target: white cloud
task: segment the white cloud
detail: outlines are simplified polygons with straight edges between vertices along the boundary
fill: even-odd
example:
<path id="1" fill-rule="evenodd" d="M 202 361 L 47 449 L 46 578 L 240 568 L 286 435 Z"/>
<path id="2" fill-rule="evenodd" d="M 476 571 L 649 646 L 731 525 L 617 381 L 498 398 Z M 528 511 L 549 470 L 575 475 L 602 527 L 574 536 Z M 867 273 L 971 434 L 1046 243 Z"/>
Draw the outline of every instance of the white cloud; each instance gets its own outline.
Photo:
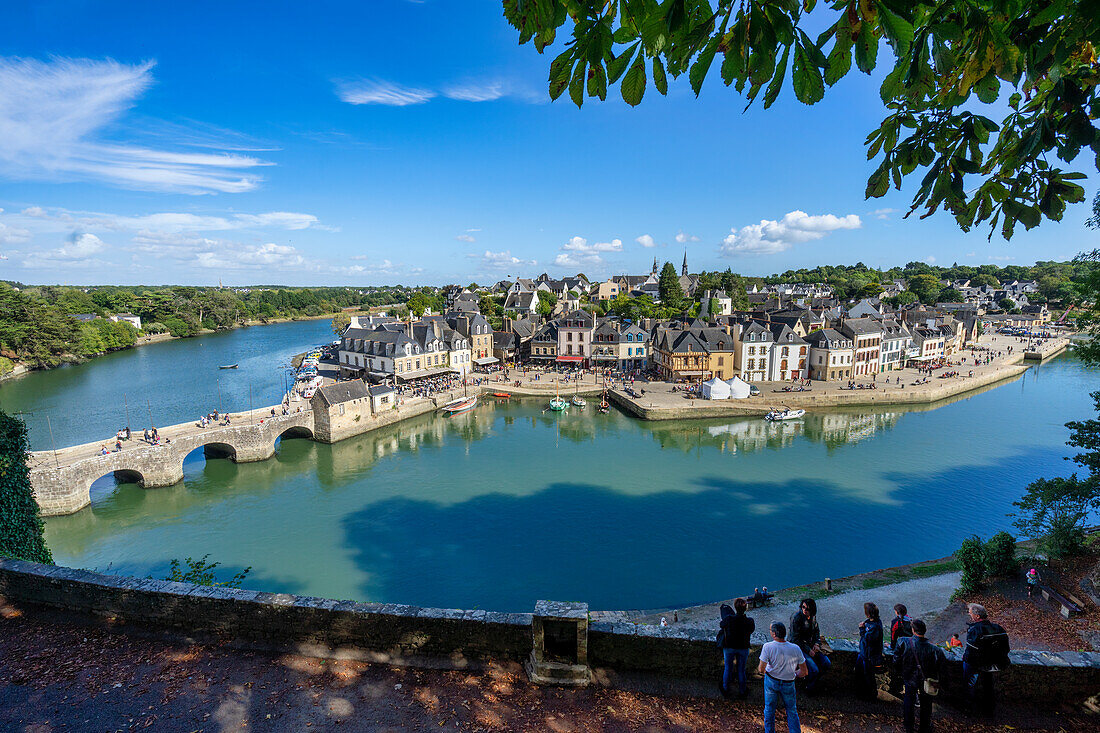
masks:
<path id="1" fill-rule="evenodd" d="M 2 221 L 0 221 L 0 244 L 17 244 L 26 242 L 31 239 L 31 232 L 27 229 L 8 226 Z M 4 209 L 0 208 L 0 213 L 3 213 Z"/>
<path id="2" fill-rule="evenodd" d="M 19 180 L 95 180 L 133 189 L 189 193 L 240 192 L 255 189 L 260 177 L 242 172 L 268 163 L 257 158 L 233 153 L 181 152 L 113 142 L 102 136 L 108 127 L 118 122 L 152 84 L 153 61 L 129 65 L 110 60 L 55 58 L 45 61 L 0 56 L 0 175 Z"/>
<path id="3" fill-rule="evenodd" d="M 356 81 L 337 83 L 336 95 L 344 102 L 355 105 L 372 104 L 378 104 L 390 106 L 405 106 L 425 103 L 436 96 L 435 92 L 431 90 L 411 87 L 404 87 L 390 82 L 379 80 L 360 80 Z"/>
<path id="4" fill-rule="evenodd" d="M 987 258 L 992 261 L 1011 261 L 1016 259 L 1015 256 L 995 256 L 991 255 Z"/>
<path id="5" fill-rule="evenodd" d="M 584 237 L 574 236 L 563 245 L 561 249 L 567 251 L 571 251 L 584 253 L 605 252 L 621 252 L 623 248 L 621 239 L 613 239 L 609 242 L 597 242 L 589 244 Z"/>
<path id="6" fill-rule="evenodd" d="M 965 255 L 965 256 L 969 258 L 972 258 L 976 256 L 976 252 L 970 252 Z"/>
<path id="7" fill-rule="evenodd" d="M 482 232 L 482 228 L 469 228 L 464 231 L 470 233 Z"/>
<path id="8" fill-rule="evenodd" d="M 773 254 L 785 251 L 795 244 L 821 239 L 830 232 L 843 229 L 859 229 L 862 223 L 859 216 L 852 214 L 840 217 L 830 214 L 812 216 L 797 210 L 788 213 L 780 220 L 763 220 L 758 224 L 746 226 L 739 229 L 731 229 L 731 233 L 724 238 L 720 252 L 728 257 L 744 254 Z"/>
<path id="9" fill-rule="evenodd" d="M 925 262 L 931 265 L 935 264 L 936 260 L 935 256 L 931 256 L 927 256 L 924 260 Z"/>
<path id="10" fill-rule="evenodd" d="M 100 238 L 93 234 L 84 232 L 73 232 L 65 245 L 55 249 L 29 253 L 23 263 L 25 267 L 32 268 L 51 267 L 59 263 L 72 262 L 88 263 L 92 260 L 92 256 L 103 251 L 107 245 Z"/>
<path id="11" fill-rule="evenodd" d="M 290 230 L 300 230 L 310 228 L 324 228 L 316 216 L 298 212 L 268 212 L 256 214 L 236 213 L 227 216 L 181 212 L 162 212 L 138 216 L 127 216 L 105 213 L 71 211 L 63 209 L 46 209 L 35 205 L 21 211 L 23 216 L 44 222 L 51 222 L 70 230 L 74 225 L 82 229 L 117 231 L 130 230 L 157 234 L 206 231 L 229 231 L 233 230 L 271 228 Z"/>
<path id="12" fill-rule="evenodd" d="M 501 270 L 516 267 L 525 267 L 538 265 L 536 260 L 526 260 L 512 256 L 509 250 L 498 252 L 493 252 L 486 250 L 482 255 L 472 254 L 467 255 L 467 257 L 481 259 L 481 266 L 487 269 L 494 269 Z"/>
<path id="13" fill-rule="evenodd" d="M 652 236 L 648 234 L 644 234 L 636 238 L 635 241 L 644 248 L 652 248 L 656 246 L 656 242 Z"/>
<path id="14" fill-rule="evenodd" d="M 460 234 L 455 237 L 456 240 L 469 243 L 473 243 L 476 242 L 476 238 L 469 234 Z"/>
<path id="15" fill-rule="evenodd" d="M 508 91 L 504 83 L 499 81 L 489 81 L 491 82 L 457 84 L 444 87 L 442 92 L 445 97 L 456 100 L 474 102 L 492 101 L 507 95 Z"/>
<path id="16" fill-rule="evenodd" d="M 891 214 L 896 213 L 897 209 L 893 208 L 880 208 L 871 212 L 871 215 L 877 219 L 881 220 L 885 220 L 889 219 Z"/>
<path id="17" fill-rule="evenodd" d="M 693 235 L 689 235 L 681 231 L 675 236 L 675 241 L 678 243 L 696 242 L 700 241 L 698 237 Z"/>

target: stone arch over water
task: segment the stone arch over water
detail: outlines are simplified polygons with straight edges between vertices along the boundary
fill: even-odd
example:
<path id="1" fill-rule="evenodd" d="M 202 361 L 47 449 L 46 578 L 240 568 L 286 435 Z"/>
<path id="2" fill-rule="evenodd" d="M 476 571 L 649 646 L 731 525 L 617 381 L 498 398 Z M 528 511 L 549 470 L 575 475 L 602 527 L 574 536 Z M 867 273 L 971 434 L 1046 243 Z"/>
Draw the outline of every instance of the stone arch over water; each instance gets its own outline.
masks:
<path id="1" fill-rule="evenodd" d="M 209 442 L 195 447 L 182 457 L 182 462 L 186 463 L 190 459 L 201 451 L 201 455 L 206 459 L 226 459 L 237 462 L 237 448 L 232 444 L 225 442 Z"/>
<path id="2" fill-rule="evenodd" d="M 89 501 L 93 503 L 97 500 L 111 496 L 116 491 L 118 484 L 132 483 L 145 488 L 145 477 L 141 471 L 130 468 L 121 468 L 123 469 L 110 470 L 90 480 L 86 490 Z M 108 478 L 112 479 L 110 485 L 103 480 Z"/>

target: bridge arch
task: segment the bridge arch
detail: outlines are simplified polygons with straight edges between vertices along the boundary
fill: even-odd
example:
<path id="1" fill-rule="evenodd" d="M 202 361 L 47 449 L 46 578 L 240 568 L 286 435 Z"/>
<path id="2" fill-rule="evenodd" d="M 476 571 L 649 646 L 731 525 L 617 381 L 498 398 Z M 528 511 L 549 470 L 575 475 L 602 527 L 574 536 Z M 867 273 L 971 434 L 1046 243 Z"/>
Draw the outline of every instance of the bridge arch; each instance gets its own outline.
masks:
<path id="1" fill-rule="evenodd" d="M 87 488 L 87 493 L 90 504 L 111 497 L 116 491 L 119 485 L 130 483 L 145 487 L 145 477 L 141 471 L 130 468 L 109 470 L 100 475 L 89 480 Z"/>
<path id="2" fill-rule="evenodd" d="M 305 439 L 314 440 L 314 433 L 308 426 L 290 426 L 284 430 L 275 437 L 274 444 L 275 449 L 278 450 L 281 441 L 285 439 Z"/>
<path id="3" fill-rule="evenodd" d="M 214 459 L 227 459 L 234 462 L 237 462 L 237 450 L 235 446 L 226 442 L 211 441 L 196 445 L 190 450 L 182 456 L 181 461 L 185 467 L 189 464 L 196 462 L 200 456 L 203 460 Z"/>

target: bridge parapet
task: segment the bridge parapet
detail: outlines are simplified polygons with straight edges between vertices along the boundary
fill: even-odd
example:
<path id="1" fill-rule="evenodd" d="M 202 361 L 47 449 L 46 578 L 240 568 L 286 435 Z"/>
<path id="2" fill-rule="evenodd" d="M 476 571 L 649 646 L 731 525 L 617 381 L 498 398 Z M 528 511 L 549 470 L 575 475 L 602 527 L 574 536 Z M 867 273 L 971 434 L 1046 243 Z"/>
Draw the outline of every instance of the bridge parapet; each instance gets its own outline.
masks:
<path id="1" fill-rule="evenodd" d="M 73 513 L 90 504 L 90 487 L 95 480 L 110 473 L 136 474 L 145 488 L 166 487 L 183 480 L 183 459 L 196 448 L 210 447 L 212 453 L 223 453 L 237 462 L 261 461 L 271 457 L 275 451 L 274 441 L 287 431 L 296 429 L 306 436 L 313 438 L 313 411 L 305 410 L 290 415 L 265 417 L 255 423 L 236 422 L 228 426 L 198 428 L 193 423 L 173 426 L 158 431 L 162 439 L 160 445 L 149 445 L 139 441 L 129 441 L 121 451 L 99 456 L 100 444 L 87 444 L 58 451 L 56 457 L 52 451 L 32 452 L 30 478 L 35 497 L 44 516 L 49 516 Z"/>

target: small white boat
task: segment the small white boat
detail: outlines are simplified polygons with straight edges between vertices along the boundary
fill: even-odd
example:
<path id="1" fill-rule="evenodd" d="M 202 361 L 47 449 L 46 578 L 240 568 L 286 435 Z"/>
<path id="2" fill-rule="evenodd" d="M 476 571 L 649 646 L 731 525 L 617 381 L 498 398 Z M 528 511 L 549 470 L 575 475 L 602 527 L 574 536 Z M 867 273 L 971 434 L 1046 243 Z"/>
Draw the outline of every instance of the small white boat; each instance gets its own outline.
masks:
<path id="1" fill-rule="evenodd" d="M 473 396 L 457 399 L 447 403 L 440 408 L 442 412 L 452 415 L 467 411 L 473 409 L 477 403 L 477 395 Z"/>
<path id="2" fill-rule="evenodd" d="M 803 417 L 806 412 L 804 409 L 794 409 L 786 408 L 782 410 L 774 409 L 764 416 L 766 420 L 773 421 L 782 421 L 798 419 Z"/>
<path id="3" fill-rule="evenodd" d="M 579 396 L 574 396 L 571 401 L 573 405 L 583 409 L 587 404 L 585 400 Z"/>
<path id="4" fill-rule="evenodd" d="M 563 411 L 567 408 L 568 404 L 566 400 L 556 397 L 549 401 L 549 409 L 553 411 Z"/>

